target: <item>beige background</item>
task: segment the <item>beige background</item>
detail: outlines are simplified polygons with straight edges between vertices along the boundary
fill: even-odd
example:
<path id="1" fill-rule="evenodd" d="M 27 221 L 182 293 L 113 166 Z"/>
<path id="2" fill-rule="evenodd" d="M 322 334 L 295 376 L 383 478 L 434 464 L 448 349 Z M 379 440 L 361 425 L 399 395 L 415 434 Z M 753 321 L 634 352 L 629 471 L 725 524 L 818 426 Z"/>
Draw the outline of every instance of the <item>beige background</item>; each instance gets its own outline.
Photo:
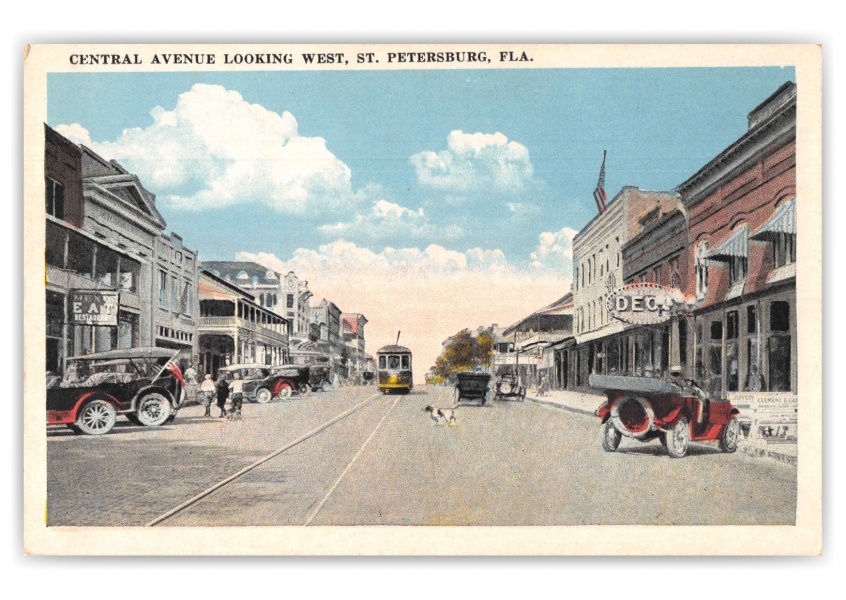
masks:
<path id="1" fill-rule="evenodd" d="M 165 45 L 33 46 L 24 50 L 24 310 L 24 542 L 28 554 L 474 554 L 746 554 L 787 555 L 820 553 L 822 534 L 822 328 L 821 48 L 809 45 L 705 45 L 591 45 L 569 46 L 504 44 L 463 46 L 442 44 L 438 45 L 212 46 Z M 477 68 L 647 67 L 795 65 L 798 89 L 797 134 L 797 193 L 800 197 L 797 284 L 799 342 L 799 449 L 797 523 L 795 527 L 650 527 L 646 536 L 643 527 L 511 527 L 193 528 L 164 530 L 136 528 L 46 528 L 45 523 L 46 485 L 43 364 L 45 331 L 44 308 L 43 124 L 46 119 L 46 76 L 47 72 L 140 71 L 182 71 L 196 67 L 148 64 L 154 53 L 319 52 L 384 52 L 398 50 L 486 50 L 493 61 Z M 81 52 L 142 54 L 146 64 L 139 66 L 71 66 L 67 56 Z M 320 69 L 443 69 L 450 65 L 386 64 L 325 66 Z M 499 50 L 526 52 L 535 59 L 530 63 L 496 64 Z M 308 69 L 304 64 L 272 66 L 239 66 L 240 70 Z M 217 64 L 202 70 L 228 70 L 219 57 Z"/>

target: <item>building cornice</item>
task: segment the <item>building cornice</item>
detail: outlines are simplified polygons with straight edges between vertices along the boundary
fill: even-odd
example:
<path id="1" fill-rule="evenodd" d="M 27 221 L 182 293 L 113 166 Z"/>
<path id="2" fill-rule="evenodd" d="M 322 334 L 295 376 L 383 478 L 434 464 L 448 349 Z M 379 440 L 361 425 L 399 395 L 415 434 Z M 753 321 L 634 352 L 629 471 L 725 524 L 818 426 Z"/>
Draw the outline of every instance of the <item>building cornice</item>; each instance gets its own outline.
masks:
<path id="1" fill-rule="evenodd" d="M 780 106 L 778 110 L 746 133 L 713 159 L 687 180 L 676 188 L 682 196 L 685 206 L 689 208 L 696 205 L 711 194 L 726 181 L 734 178 L 747 169 L 766 154 L 795 138 L 796 132 L 796 99 L 794 95 L 789 101 Z"/>

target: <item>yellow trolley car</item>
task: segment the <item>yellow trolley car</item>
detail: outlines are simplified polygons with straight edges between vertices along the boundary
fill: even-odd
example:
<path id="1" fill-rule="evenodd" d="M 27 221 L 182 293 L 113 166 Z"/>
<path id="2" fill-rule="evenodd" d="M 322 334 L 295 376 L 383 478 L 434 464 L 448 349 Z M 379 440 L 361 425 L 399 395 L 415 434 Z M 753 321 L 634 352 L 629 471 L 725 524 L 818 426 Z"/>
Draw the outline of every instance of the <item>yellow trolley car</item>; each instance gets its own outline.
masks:
<path id="1" fill-rule="evenodd" d="M 408 348 L 397 345 L 390 345 L 380 348 L 377 353 L 378 369 L 378 387 L 383 393 L 388 394 L 395 390 L 405 394 L 410 392 L 413 387 L 412 360 L 412 353 Z"/>

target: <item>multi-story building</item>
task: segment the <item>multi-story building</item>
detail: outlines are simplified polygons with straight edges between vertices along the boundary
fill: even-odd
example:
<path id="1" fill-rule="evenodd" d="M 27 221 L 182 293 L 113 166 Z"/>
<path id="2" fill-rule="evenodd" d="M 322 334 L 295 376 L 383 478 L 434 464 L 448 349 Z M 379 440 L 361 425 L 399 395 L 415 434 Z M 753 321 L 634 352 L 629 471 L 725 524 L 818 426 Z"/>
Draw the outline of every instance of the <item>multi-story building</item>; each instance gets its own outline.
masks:
<path id="1" fill-rule="evenodd" d="M 166 223 L 156 207 L 154 195 L 144 188 L 136 176 L 129 173 L 117 162 L 104 159 L 84 146 L 77 146 L 47 126 L 45 132 L 45 165 L 47 345 L 47 370 L 62 374 L 70 357 L 112 349 L 154 345 L 183 350 L 183 361 L 194 360 L 196 352 L 196 253 L 183 247 L 177 234 L 165 235 Z"/>
<path id="2" fill-rule="evenodd" d="M 248 292 L 260 306 L 286 316 L 279 310 L 281 298 L 281 280 L 278 272 L 251 261 L 204 261 L 201 266 L 212 274 L 225 280 Z"/>
<path id="3" fill-rule="evenodd" d="M 563 350 L 574 343 L 572 332 L 573 324 L 573 303 L 572 294 L 568 293 L 563 297 L 523 318 L 498 333 L 494 327 L 492 333 L 494 340 L 494 369 L 497 374 L 508 372 L 516 373 L 523 384 L 538 383 L 541 374 L 545 376 L 553 388 L 564 387 L 560 382 L 566 381 L 567 367 L 566 355 Z"/>
<path id="4" fill-rule="evenodd" d="M 605 308 L 608 296 L 624 283 L 622 247 L 647 224 L 676 207 L 679 199 L 676 195 L 664 192 L 643 191 L 626 185 L 607 206 L 607 210 L 595 217 L 573 238 L 573 278 L 572 289 L 573 299 L 574 333 L 578 346 L 569 350 L 567 357 L 568 387 L 580 387 L 588 385 L 588 374 L 607 372 L 607 358 L 612 358 L 616 364 L 619 358 L 606 354 L 606 342 L 627 328 L 622 322 L 612 319 Z"/>
<path id="5" fill-rule="evenodd" d="M 200 273 L 199 286 L 199 323 L 198 332 L 200 373 L 211 373 L 216 379 L 218 368 L 233 364 L 256 363 L 272 366 L 289 363 L 288 324 L 285 318 L 260 305 L 255 297 L 242 288 L 204 268 Z"/>
<path id="6" fill-rule="evenodd" d="M 368 321 L 365 316 L 359 313 L 341 313 L 342 335 L 346 349 L 346 355 L 347 377 L 355 378 L 359 377 L 367 368 L 368 356 L 365 351 L 365 341 L 364 328 Z"/>
<path id="7" fill-rule="evenodd" d="M 310 305 L 312 323 L 318 327 L 318 334 L 317 349 L 323 356 L 328 357 L 328 361 L 333 370 L 333 374 L 342 375 L 342 350 L 344 343 L 341 328 L 341 319 L 342 311 L 338 306 L 324 298 L 319 303 Z"/>
<path id="8" fill-rule="evenodd" d="M 689 215 L 689 254 L 685 292 L 696 299 L 688 342 L 691 374 L 714 396 L 729 397 L 752 393 L 737 401 L 742 407 L 761 392 L 795 395 L 797 390 L 796 271 L 796 85 L 787 82 L 748 115 L 748 131 L 678 187 Z"/>
<path id="9" fill-rule="evenodd" d="M 316 343 L 310 338 L 311 328 L 311 319 L 310 300 L 312 293 L 308 287 L 308 282 L 299 278 L 294 272 L 290 270 L 283 279 L 281 292 L 284 302 L 278 310 L 279 314 L 284 314 L 290 323 L 290 336 L 291 352 L 296 362 L 310 362 L 316 351 Z"/>

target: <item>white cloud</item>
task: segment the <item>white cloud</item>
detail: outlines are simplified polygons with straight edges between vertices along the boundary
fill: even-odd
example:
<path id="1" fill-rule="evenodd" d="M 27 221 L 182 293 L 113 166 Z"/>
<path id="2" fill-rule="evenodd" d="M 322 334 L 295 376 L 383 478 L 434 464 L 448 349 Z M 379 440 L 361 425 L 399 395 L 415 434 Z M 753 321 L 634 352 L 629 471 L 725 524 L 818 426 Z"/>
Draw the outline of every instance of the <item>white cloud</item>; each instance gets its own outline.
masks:
<path id="1" fill-rule="evenodd" d="M 386 248 L 376 252 L 347 241 L 339 240 L 313 249 L 299 248 L 286 261 L 270 253 L 238 253 L 237 260 L 252 260 L 283 273 L 292 270 L 307 281 L 317 301 L 324 297 L 336 303 L 343 311 L 363 313 L 369 321 L 365 329 L 366 348 L 369 353 L 395 340 L 397 331 L 402 331 L 401 343 L 411 348 L 415 355 L 415 368 L 418 379 L 431 366 L 439 353 L 443 339 L 464 328 L 495 323 L 507 325 L 560 297 L 570 289 L 570 279 L 560 273 L 530 271 L 514 268 L 501 250 L 476 248 L 461 252 L 432 244 L 425 248 Z"/>
<path id="2" fill-rule="evenodd" d="M 537 249 L 531 255 L 532 265 L 537 269 L 561 272 L 569 276 L 572 272 L 573 237 L 579 232 L 571 228 L 565 227 L 556 232 L 542 232 L 539 236 Z"/>
<path id="3" fill-rule="evenodd" d="M 127 129 L 113 142 L 92 142 L 87 131 L 80 124 L 60 125 L 55 129 L 71 139 L 85 144 L 107 158 L 118 160 L 161 197 L 176 207 L 193 210 L 256 202 L 265 204 L 285 213 L 301 213 L 311 208 L 336 206 L 354 199 L 350 184 L 350 169 L 328 150 L 324 138 L 299 136 L 296 118 L 287 111 L 279 114 L 244 100 L 239 93 L 217 85 L 196 84 L 188 91 L 180 95 L 173 111 L 157 106 L 150 112 L 154 122 L 147 127 Z"/>
<path id="4" fill-rule="evenodd" d="M 492 190 L 512 193 L 522 191 L 532 182 L 534 170 L 526 147 L 514 141 L 509 142 L 506 136 L 498 132 L 493 134 L 475 133 L 465 133 L 456 129 L 447 136 L 447 149 L 438 152 L 424 151 L 414 155 L 410 159 L 416 171 L 418 183 L 424 186 L 446 191 L 458 192 Z"/>
<path id="5" fill-rule="evenodd" d="M 457 224 L 444 227 L 436 227 L 430 223 L 423 209 L 413 210 L 382 199 L 374 202 L 369 213 L 357 215 L 352 221 L 321 225 L 318 230 L 327 235 L 355 240 L 381 240 L 399 237 L 417 239 L 423 238 L 432 239 L 456 239 L 462 237 L 463 231 Z"/>

